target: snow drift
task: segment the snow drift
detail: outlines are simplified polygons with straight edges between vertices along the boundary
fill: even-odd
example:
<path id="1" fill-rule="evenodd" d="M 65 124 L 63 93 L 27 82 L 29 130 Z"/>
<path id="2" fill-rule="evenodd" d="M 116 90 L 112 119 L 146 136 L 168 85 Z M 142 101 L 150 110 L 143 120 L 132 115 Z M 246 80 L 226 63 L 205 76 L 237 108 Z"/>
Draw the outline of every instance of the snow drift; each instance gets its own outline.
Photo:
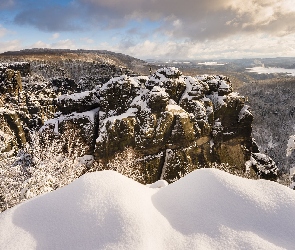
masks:
<path id="1" fill-rule="evenodd" d="M 105 171 L 87 174 L 67 186 L 52 192 L 35 198 L 6 211 L 0 215 L 0 249 L 156 249 L 294 249 L 295 241 L 294 235 L 295 229 L 295 195 L 294 191 L 276 183 L 264 180 L 253 180 L 245 179 L 214 169 L 201 169 L 193 172 L 173 184 L 159 188 L 151 188 L 136 182 L 115 172 Z"/>

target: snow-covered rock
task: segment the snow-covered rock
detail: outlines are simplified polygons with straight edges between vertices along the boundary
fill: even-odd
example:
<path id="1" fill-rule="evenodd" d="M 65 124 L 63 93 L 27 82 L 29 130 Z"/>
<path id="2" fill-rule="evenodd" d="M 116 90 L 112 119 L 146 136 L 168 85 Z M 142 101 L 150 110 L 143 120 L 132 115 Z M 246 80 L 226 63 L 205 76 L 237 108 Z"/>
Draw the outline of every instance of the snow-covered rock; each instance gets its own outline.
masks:
<path id="1" fill-rule="evenodd" d="M 152 183 L 158 180 L 159 176 L 170 182 L 179 178 L 179 172 L 185 174 L 199 167 L 208 166 L 213 162 L 224 162 L 236 167 L 242 171 L 245 171 L 245 162 L 250 159 L 253 146 L 251 134 L 253 117 L 248 107 L 245 103 L 246 98 L 232 92 L 232 86 L 228 77 L 222 76 L 199 76 L 195 77 L 185 76 L 175 67 L 157 69 L 155 73 L 147 77 L 134 77 L 124 76 L 113 78 L 99 89 L 100 105 L 98 138 L 96 139 L 95 158 L 107 161 L 113 157 L 116 152 L 124 151 L 127 147 L 133 148 L 144 160 L 140 161 L 146 183 Z M 162 155 L 161 159 L 155 160 L 155 155 Z"/>
<path id="2" fill-rule="evenodd" d="M 260 178 L 271 180 L 276 180 L 278 176 L 278 169 L 274 161 L 268 156 L 264 154 L 260 153 L 252 153 L 251 156 L 250 160 L 246 162 L 246 166 L 251 167 L 253 168 Z"/>
<path id="3" fill-rule="evenodd" d="M 85 153 L 94 155 L 97 162 L 101 162 L 105 165 L 117 154 L 129 148 L 133 148 L 139 156 L 139 167 L 146 183 L 152 183 L 158 180 L 160 176 L 169 182 L 176 180 L 181 176 L 199 167 L 208 167 L 213 162 L 226 163 L 237 167 L 240 171 L 245 171 L 245 162 L 249 160 L 254 148 L 251 135 L 253 118 L 244 97 L 232 92 L 232 86 L 228 78 L 224 76 L 183 76 L 179 69 L 172 67 L 158 69 L 155 73 L 148 76 L 130 76 L 122 73 L 106 82 L 96 85 L 94 89 L 85 91 L 71 78 L 65 74 L 63 67 L 58 67 L 60 74 L 47 81 L 36 75 L 32 76 L 23 83 L 24 90 L 19 99 L 16 95 L 11 98 L 15 112 L 5 113 L 2 118 L 0 113 L 0 121 L 4 120 L 13 131 L 7 134 L 15 135 L 11 145 L 4 147 L 6 151 L 14 147 L 18 148 L 24 145 L 29 137 L 29 131 L 41 127 L 45 122 L 45 127 L 51 127 L 53 133 L 70 133 L 74 136 L 70 139 L 84 142 L 75 148 L 75 144 L 71 144 L 72 150 L 81 152 L 80 157 Z M 43 71 L 54 73 L 56 69 L 51 65 L 40 65 Z M 95 86 L 95 81 L 88 86 Z"/>
<path id="4" fill-rule="evenodd" d="M 69 114 L 73 112 L 83 112 L 94 109 L 99 107 L 99 97 L 97 91 L 93 90 L 94 91 L 85 91 L 80 93 L 76 93 L 69 95 L 62 95 L 57 98 L 57 106 L 58 110 L 64 114 Z"/>

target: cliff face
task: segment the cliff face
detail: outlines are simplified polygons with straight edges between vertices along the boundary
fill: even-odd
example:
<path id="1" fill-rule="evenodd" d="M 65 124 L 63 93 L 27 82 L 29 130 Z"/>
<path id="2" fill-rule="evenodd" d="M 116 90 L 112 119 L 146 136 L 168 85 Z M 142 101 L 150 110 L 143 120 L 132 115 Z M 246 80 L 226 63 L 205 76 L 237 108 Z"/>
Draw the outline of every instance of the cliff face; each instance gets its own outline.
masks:
<path id="1" fill-rule="evenodd" d="M 229 79 L 224 76 L 204 76 L 194 77 L 184 76 L 177 68 L 162 68 L 149 77 L 128 77 L 124 76 L 112 79 L 101 87 L 100 94 L 99 129 L 94 152 L 96 159 L 101 159 L 106 162 L 113 157 L 116 152 L 122 151 L 127 147 L 131 147 L 142 157 L 139 161 L 147 183 L 153 182 L 161 178 L 170 182 L 199 167 L 209 167 L 211 163 L 228 163 L 240 170 L 244 170 L 246 161 L 250 160 L 251 152 L 256 149 L 252 141 L 251 132 L 252 115 L 245 104 L 245 97 L 232 92 L 232 87 Z"/>

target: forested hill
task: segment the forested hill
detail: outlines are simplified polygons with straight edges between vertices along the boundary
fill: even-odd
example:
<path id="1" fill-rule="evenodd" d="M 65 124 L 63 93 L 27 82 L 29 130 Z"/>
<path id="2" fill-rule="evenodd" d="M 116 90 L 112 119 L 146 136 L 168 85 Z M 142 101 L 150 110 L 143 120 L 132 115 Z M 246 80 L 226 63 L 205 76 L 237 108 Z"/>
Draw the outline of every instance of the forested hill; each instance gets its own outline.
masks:
<path id="1" fill-rule="evenodd" d="M 105 50 L 81 50 L 59 49 L 35 48 L 33 49 L 26 49 L 18 51 L 10 51 L 0 54 L 0 61 L 4 62 L 11 61 L 27 61 L 31 62 L 43 60 L 48 62 L 71 61 L 91 62 L 102 63 L 106 63 L 114 65 L 118 67 L 128 68 L 129 69 L 140 74 L 147 74 L 149 69 L 145 61 L 121 53 L 117 53 Z"/>

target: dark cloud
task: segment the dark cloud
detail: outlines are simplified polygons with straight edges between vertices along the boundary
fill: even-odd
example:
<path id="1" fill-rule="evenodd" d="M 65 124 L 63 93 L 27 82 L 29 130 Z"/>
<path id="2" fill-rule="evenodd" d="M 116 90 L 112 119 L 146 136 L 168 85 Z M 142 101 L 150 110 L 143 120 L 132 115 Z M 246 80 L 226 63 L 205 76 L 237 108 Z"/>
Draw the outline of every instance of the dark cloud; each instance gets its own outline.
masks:
<path id="1" fill-rule="evenodd" d="M 17 14 L 14 20 L 15 23 L 21 25 L 30 25 L 34 26 L 39 29 L 45 31 L 65 31 L 78 30 L 82 28 L 79 23 L 75 21 L 75 17 L 78 17 L 77 12 L 72 9 L 71 11 L 68 11 L 66 7 L 56 6 L 51 6 L 46 8 L 33 8 L 27 9 Z"/>

